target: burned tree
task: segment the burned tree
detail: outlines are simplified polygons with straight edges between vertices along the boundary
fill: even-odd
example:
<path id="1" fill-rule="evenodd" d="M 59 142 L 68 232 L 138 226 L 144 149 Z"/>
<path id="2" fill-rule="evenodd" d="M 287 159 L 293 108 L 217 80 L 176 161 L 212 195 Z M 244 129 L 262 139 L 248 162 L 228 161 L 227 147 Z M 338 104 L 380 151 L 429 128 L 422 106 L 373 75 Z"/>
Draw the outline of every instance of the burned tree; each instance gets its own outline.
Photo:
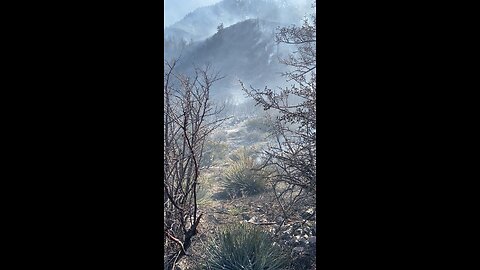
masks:
<path id="1" fill-rule="evenodd" d="M 301 208 L 310 207 L 314 209 L 316 193 L 316 16 L 314 13 L 310 19 L 305 19 L 302 25 L 280 28 L 276 35 L 276 42 L 296 46 L 295 51 L 286 58 L 279 60 L 290 68 L 283 75 L 292 86 L 275 91 L 267 87 L 263 89 L 247 88 L 242 84 L 243 90 L 260 105 L 266 110 L 273 111 L 277 114 L 273 134 L 276 142 L 266 152 L 267 161 L 264 165 L 273 169 L 272 183 L 277 201 L 280 205 L 285 218 Z M 316 213 L 314 211 L 310 217 Z"/>
<path id="2" fill-rule="evenodd" d="M 215 117 L 219 112 L 219 108 L 214 108 L 210 101 L 210 92 L 213 83 L 221 78 L 216 74 L 212 74 L 209 66 L 202 69 L 196 68 L 194 76 L 190 77 L 174 73 L 177 61 L 164 62 L 165 71 L 164 78 L 164 187 L 164 225 L 165 269 L 174 269 L 175 265 L 183 256 L 188 255 L 188 249 L 191 245 L 193 236 L 197 233 L 197 228 L 202 216 L 197 207 L 197 194 L 199 182 L 199 177 L 202 171 L 201 164 L 204 143 L 208 134 L 218 127 L 222 120 Z"/>

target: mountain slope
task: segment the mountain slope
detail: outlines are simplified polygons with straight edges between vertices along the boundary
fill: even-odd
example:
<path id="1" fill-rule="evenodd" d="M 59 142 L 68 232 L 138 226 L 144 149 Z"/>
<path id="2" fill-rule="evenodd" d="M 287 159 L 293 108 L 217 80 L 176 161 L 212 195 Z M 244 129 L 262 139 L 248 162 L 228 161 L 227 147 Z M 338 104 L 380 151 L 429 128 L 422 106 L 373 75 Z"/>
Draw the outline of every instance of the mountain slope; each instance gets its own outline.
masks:
<path id="1" fill-rule="evenodd" d="M 215 70 L 220 72 L 220 75 L 227 76 L 216 84 L 212 94 L 217 98 L 221 99 L 230 98 L 241 99 L 242 95 L 241 88 L 238 80 L 242 80 L 247 86 L 251 84 L 258 87 L 262 87 L 268 85 L 273 87 L 278 85 L 278 81 L 283 81 L 278 73 L 285 70 L 286 67 L 278 62 L 278 57 L 284 56 L 287 52 L 286 48 L 276 44 L 274 41 L 275 27 L 277 24 L 257 19 L 249 19 L 231 26 L 223 29 L 204 41 L 195 43 L 187 46 L 183 53 L 178 65 L 178 71 L 182 73 L 192 74 L 195 66 L 200 66 L 210 63 Z"/>
<path id="2" fill-rule="evenodd" d="M 169 27 L 165 28 L 165 38 L 180 37 L 188 40 L 192 39 L 196 41 L 204 39 L 214 34 L 221 22 L 226 27 L 247 19 L 259 19 L 286 24 L 298 23 L 305 14 L 310 1 L 306 0 L 225 0 L 213 5 L 199 8 L 187 15 L 181 20 Z"/>

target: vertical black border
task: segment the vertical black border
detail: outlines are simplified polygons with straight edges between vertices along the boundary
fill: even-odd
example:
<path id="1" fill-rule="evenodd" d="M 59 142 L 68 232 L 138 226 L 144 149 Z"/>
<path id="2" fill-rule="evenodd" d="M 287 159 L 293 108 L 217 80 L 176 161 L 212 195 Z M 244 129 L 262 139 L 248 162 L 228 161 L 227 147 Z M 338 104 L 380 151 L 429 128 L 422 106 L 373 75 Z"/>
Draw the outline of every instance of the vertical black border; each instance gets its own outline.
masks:
<path id="1" fill-rule="evenodd" d="M 48 65 L 43 72 L 56 84 L 47 91 L 52 98 L 44 107 L 49 107 L 54 104 L 48 126 L 42 129 L 48 141 L 46 152 L 50 156 L 42 158 L 56 171 L 61 172 L 55 179 L 56 190 L 48 193 L 61 198 L 55 201 L 48 210 L 49 215 L 42 218 L 47 224 L 49 238 L 44 242 L 53 245 L 52 254 L 43 258 L 51 264 L 58 264 L 64 267 L 69 266 L 133 269 L 162 269 L 162 204 L 161 181 L 163 158 L 162 144 L 163 98 L 162 92 L 163 72 L 162 34 L 163 30 L 163 5 L 159 2 L 111 1 L 62 5 L 55 13 L 63 19 L 54 21 L 49 27 L 48 36 L 44 36 L 39 44 L 45 44 Z"/>
<path id="2" fill-rule="evenodd" d="M 162 46 L 163 19 L 160 2 L 143 3 L 127 1 L 58 3 L 30 5 L 5 9 L 26 11 L 10 21 L 8 28 L 19 27 L 13 40 L 19 47 L 9 52 L 21 74 L 11 83 L 22 85 L 4 90 L 17 93 L 26 104 L 7 116 L 12 118 L 19 110 L 25 114 L 17 121 L 22 128 L 20 142 L 12 143 L 22 159 L 20 189 L 27 190 L 26 206 L 17 212 L 26 218 L 20 232 L 14 235 L 31 252 L 22 259 L 51 268 L 89 267 L 144 269 L 162 268 L 161 228 L 162 116 Z M 459 98 L 453 94 L 460 76 L 452 70 L 463 66 L 450 59 L 471 58 L 463 52 L 464 44 L 458 32 L 466 26 L 453 24 L 457 18 L 449 16 L 451 8 L 460 15 L 469 8 L 445 7 L 432 13 L 431 7 L 436 5 L 369 3 L 318 3 L 319 55 L 318 59 L 319 113 L 319 165 L 319 216 L 317 266 L 347 264 L 373 266 L 387 260 L 381 267 L 411 263 L 439 241 L 428 235 L 444 222 L 428 221 L 425 213 L 438 213 L 438 207 L 430 206 L 429 201 L 442 201 L 431 192 L 446 173 L 455 181 L 452 159 L 462 155 L 439 147 L 444 145 L 469 149 L 469 145 L 462 145 L 463 135 L 451 135 L 463 126 L 471 126 L 474 121 L 448 128 L 473 112 L 458 113 L 467 97 Z M 446 84 L 449 88 L 448 95 L 443 95 Z M 447 189 L 441 192 L 451 197 Z M 452 229 L 444 229 L 438 236 Z"/>

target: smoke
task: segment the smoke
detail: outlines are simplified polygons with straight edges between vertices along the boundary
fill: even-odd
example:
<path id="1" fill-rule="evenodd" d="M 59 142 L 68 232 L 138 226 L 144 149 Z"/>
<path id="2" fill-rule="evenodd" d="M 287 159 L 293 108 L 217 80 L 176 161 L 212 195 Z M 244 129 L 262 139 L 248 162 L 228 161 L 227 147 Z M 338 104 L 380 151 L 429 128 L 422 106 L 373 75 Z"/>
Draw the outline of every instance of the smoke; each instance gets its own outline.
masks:
<path id="1" fill-rule="evenodd" d="M 165 27 L 175 24 L 175 26 L 165 30 L 166 41 L 164 51 L 168 59 L 178 56 L 182 51 L 182 57 L 177 67 L 179 73 L 192 74 L 194 65 L 201 66 L 205 63 L 211 63 L 216 71 L 226 77 L 218 82 L 212 89 L 212 98 L 220 100 L 229 100 L 234 104 L 239 104 L 247 100 L 239 83 L 240 79 L 248 89 L 250 85 L 256 88 L 267 86 L 275 90 L 279 87 L 291 86 L 280 74 L 290 68 L 277 61 L 286 58 L 296 47 L 288 45 L 274 43 L 274 34 L 278 26 L 284 26 L 293 24 L 300 25 L 304 16 L 308 17 L 316 11 L 312 7 L 313 0 L 165 0 Z M 185 40 L 184 48 L 171 40 Z M 245 21 L 247 17 L 260 18 L 261 24 L 254 20 Z M 224 26 L 224 30 L 218 32 L 217 27 L 222 22 Z M 195 11 L 196 8 L 217 4 L 217 5 Z M 194 13 L 181 21 L 190 12 Z"/>
<path id="2" fill-rule="evenodd" d="M 215 4 L 223 0 L 164 0 L 164 28 L 170 26 L 176 22 L 182 19 L 184 16 L 198 8 Z M 270 0 L 270 1 L 279 3 L 281 4 L 294 6 L 301 11 L 302 15 L 307 15 L 311 13 L 311 6 L 314 1 L 312 0 Z M 287 18 L 288 14 L 280 14 L 280 17 L 285 16 Z M 254 0 L 246 0 L 249 1 L 256 1 Z"/>
<path id="3" fill-rule="evenodd" d="M 169 26 L 182 19 L 186 15 L 190 12 L 194 11 L 197 8 L 214 4 L 222 0 L 164 0 L 164 28 Z"/>

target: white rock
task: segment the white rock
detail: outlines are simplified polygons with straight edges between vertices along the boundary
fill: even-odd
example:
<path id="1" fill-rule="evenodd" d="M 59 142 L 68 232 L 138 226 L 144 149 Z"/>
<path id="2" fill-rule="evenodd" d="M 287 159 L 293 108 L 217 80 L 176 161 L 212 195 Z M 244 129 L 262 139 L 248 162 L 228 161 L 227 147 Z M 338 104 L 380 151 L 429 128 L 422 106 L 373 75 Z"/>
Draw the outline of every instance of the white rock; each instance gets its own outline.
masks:
<path id="1" fill-rule="evenodd" d="M 295 247 L 294 249 L 293 247 L 293 252 L 295 252 L 299 253 L 304 251 L 304 248 L 302 247 Z"/>

